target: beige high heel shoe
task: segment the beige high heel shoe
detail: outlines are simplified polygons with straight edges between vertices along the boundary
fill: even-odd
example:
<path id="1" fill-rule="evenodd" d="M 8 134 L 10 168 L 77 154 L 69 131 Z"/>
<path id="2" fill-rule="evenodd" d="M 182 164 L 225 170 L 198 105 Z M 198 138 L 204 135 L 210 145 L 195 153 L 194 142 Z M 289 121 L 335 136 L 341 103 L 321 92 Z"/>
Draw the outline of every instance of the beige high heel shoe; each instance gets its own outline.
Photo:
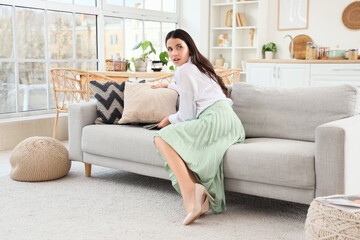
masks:
<path id="1" fill-rule="evenodd" d="M 201 208 L 201 214 L 199 215 L 202 215 L 206 213 L 210 210 L 210 206 L 208 197 L 206 196 L 205 200 L 202 205 Z"/>
<path id="2" fill-rule="evenodd" d="M 188 225 L 192 223 L 194 221 L 201 215 L 202 209 L 202 200 L 204 195 L 207 195 L 214 203 L 215 201 L 215 200 L 208 192 L 205 187 L 200 184 L 196 183 L 195 184 L 195 206 L 193 210 L 189 213 L 188 213 L 183 222 L 183 225 Z"/>

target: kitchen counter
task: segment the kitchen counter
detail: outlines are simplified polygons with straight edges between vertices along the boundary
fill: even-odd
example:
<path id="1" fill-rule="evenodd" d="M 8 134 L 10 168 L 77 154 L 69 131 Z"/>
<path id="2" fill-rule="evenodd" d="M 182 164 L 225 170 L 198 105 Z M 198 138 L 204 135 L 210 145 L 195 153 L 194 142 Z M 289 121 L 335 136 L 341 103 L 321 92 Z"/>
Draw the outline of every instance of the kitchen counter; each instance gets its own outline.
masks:
<path id="1" fill-rule="evenodd" d="M 245 61 L 248 63 L 273 63 L 300 64 L 304 64 L 308 63 L 312 64 L 316 63 L 323 64 L 340 64 L 338 63 L 345 64 L 352 64 L 356 63 L 360 64 L 360 60 L 300 60 L 294 59 L 296 60 L 290 59 L 249 59 Z"/>

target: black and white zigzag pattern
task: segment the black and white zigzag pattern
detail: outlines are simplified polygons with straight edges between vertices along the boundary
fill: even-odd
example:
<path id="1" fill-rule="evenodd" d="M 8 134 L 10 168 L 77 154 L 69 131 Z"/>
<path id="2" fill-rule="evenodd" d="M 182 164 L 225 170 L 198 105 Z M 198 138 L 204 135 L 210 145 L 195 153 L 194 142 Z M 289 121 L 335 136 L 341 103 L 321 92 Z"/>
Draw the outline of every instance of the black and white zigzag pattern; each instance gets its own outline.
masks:
<path id="1" fill-rule="evenodd" d="M 109 124 L 117 123 L 121 119 L 124 106 L 124 94 L 125 82 L 120 83 L 112 82 L 104 82 L 90 81 L 90 85 L 91 89 L 95 92 L 94 96 L 97 101 L 97 116 L 98 114 L 97 122 Z M 145 83 L 145 79 L 140 82 Z"/>
<path id="2" fill-rule="evenodd" d="M 97 101 L 97 106 L 98 122 L 109 124 L 117 123 L 122 115 L 124 104 L 123 98 L 124 94 L 123 94 L 125 82 L 121 83 L 111 82 L 104 82 L 90 81 L 91 89 L 95 92 L 95 96 L 94 96 Z"/>

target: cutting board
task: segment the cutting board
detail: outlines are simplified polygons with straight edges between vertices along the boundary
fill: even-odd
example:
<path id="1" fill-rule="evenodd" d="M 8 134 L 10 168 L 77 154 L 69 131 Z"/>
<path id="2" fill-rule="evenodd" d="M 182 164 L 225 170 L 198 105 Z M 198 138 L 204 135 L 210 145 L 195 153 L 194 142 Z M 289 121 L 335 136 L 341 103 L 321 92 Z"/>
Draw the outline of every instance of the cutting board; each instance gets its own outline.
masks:
<path id="1" fill-rule="evenodd" d="M 305 59 L 306 57 L 306 43 L 308 42 L 312 42 L 312 38 L 307 35 L 303 34 L 297 36 L 293 39 L 294 49 L 294 58 L 297 59 Z M 291 42 L 289 45 L 289 52 L 291 52 Z"/>

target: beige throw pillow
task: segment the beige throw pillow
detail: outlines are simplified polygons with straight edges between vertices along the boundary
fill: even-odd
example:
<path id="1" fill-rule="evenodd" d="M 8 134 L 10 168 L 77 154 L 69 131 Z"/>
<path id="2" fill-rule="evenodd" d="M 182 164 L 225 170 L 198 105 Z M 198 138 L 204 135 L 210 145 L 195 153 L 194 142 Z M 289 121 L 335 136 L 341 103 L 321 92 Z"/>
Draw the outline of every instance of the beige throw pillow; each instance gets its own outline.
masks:
<path id="1" fill-rule="evenodd" d="M 118 123 L 120 124 L 133 123 L 158 123 L 164 118 L 172 114 L 176 113 L 176 104 L 178 96 L 177 92 L 174 90 L 166 88 L 162 88 L 152 89 L 150 84 L 145 84 L 126 82 L 125 86 L 124 95 L 124 108 L 122 116 Z"/>

